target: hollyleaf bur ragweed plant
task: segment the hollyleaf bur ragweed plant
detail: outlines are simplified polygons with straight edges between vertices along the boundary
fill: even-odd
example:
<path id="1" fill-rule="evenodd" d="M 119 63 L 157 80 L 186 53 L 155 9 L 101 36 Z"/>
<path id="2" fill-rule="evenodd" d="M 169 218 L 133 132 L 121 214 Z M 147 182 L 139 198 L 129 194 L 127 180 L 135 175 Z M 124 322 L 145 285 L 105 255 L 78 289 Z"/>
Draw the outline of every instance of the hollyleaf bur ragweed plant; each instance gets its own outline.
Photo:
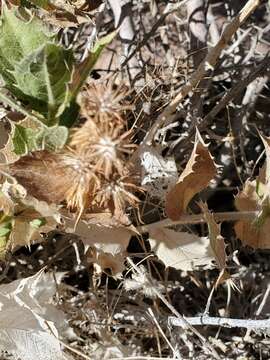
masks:
<path id="1" fill-rule="evenodd" d="M 50 203 L 60 203 L 64 201 L 69 209 L 77 212 L 79 217 L 85 212 L 103 212 L 109 210 L 111 214 L 120 220 L 125 216 L 126 205 L 137 206 L 138 200 L 134 193 L 141 190 L 136 183 L 136 175 L 129 161 L 129 157 L 136 147 L 132 142 L 132 131 L 125 131 L 125 122 L 120 116 L 119 110 L 117 114 L 104 112 L 102 115 L 96 104 L 97 111 L 90 114 L 82 106 L 82 111 L 87 118 L 82 126 L 74 129 L 71 133 L 68 145 L 58 152 L 39 151 L 23 157 L 14 163 L 9 165 L 9 173 L 13 176 L 25 187 L 27 191 L 40 200 Z M 89 90 L 81 94 L 83 99 L 82 103 L 86 106 L 88 97 L 92 105 L 93 99 Z M 49 176 L 43 180 L 45 171 Z M 115 97 L 112 89 L 110 94 Z M 107 98 L 109 105 L 111 99 Z"/>
<path id="2" fill-rule="evenodd" d="M 110 82 L 108 86 L 100 85 L 89 85 L 81 92 L 84 83 L 102 50 L 113 39 L 114 33 L 100 39 L 81 64 L 76 64 L 71 50 L 67 50 L 57 43 L 55 34 L 44 25 L 41 20 L 30 16 L 24 10 L 21 14 L 15 7 L 9 8 L 3 4 L 2 13 L 0 48 L 0 72 L 3 82 L 3 87 L 0 96 L 3 103 L 26 117 L 18 122 L 10 120 L 11 126 L 8 143 L 1 151 L 7 162 L 1 166 L 2 181 L 1 190 L 4 195 L 1 198 L 1 249 L 12 249 L 20 245 L 29 244 L 36 240 L 34 235 L 53 229 L 52 222 L 35 205 L 24 202 L 24 206 L 32 212 L 22 219 L 27 235 L 16 232 L 15 225 L 18 218 L 17 205 L 23 201 L 24 195 L 14 196 L 14 188 L 23 188 L 27 197 L 31 197 L 52 209 L 57 208 L 57 219 L 54 224 L 60 221 L 60 208 L 76 213 L 77 222 L 86 214 L 96 212 L 108 212 L 120 221 L 126 222 L 125 212 L 128 205 L 137 206 L 138 200 L 135 194 L 140 189 L 137 185 L 132 166 L 127 163 L 135 147 L 132 141 L 132 132 L 126 130 L 126 124 L 120 113 L 129 108 L 121 103 L 127 92 L 121 87 L 115 90 Z M 69 127 L 75 123 L 77 116 L 70 118 L 73 113 L 78 109 L 84 119 L 84 123 L 70 131 Z M 12 205 L 13 211 L 6 211 L 7 199 Z M 18 236 L 26 238 L 18 241 Z M 77 104 L 77 94 L 80 99 Z M 53 214 L 47 214 L 50 219 Z"/>

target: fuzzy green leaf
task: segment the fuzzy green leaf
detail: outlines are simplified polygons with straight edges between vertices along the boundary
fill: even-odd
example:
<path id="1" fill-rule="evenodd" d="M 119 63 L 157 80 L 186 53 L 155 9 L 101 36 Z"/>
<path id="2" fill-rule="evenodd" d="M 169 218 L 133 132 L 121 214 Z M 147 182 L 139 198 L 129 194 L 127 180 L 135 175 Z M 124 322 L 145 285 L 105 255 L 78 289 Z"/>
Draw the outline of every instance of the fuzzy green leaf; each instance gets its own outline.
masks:
<path id="1" fill-rule="evenodd" d="M 14 70 L 14 66 L 23 58 L 31 53 L 49 41 L 53 41 L 52 33 L 51 35 L 40 20 L 33 18 L 29 21 L 25 21 L 16 17 L 14 9 L 9 9 L 3 4 L 2 9 L 0 32 L 0 72 L 5 82 L 7 87 L 13 89 L 14 77 L 10 72 Z"/>
<path id="2" fill-rule="evenodd" d="M 12 136 L 13 150 L 15 154 L 23 156 L 30 152 L 34 151 L 43 150 L 55 151 L 61 148 L 66 144 L 68 137 L 68 129 L 63 126 L 59 126 L 47 127 L 38 122 L 34 123 L 32 119 L 33 125 L 32 127 L 15 124 L 13 127 Z"/>
<path id="3" fill-rule="evenodd" d="M 56 126 L 52 127 L 45 127 L 37 134 L 36 139 L 36 143 L 37 149 L 35 150 L 45 149 L 51 151 L 55 151 L 55 150 L 63 148 L 63 147 L 66 143 L 68 139 L 69 132 L 67 128 L 64 126 Z"/>
<path id="4" fill-rule="evenodd" d="M 15 65 L 15 69 L 12 73 L 15 79 L 17 88 L 28 97 L 28 100 L 32 108 L 44 114 L 48 121 L 47 125 L 52 125 L 57 123 L 57 117 L 64 111 L 67 94 L 67 86 L 70 79 L 74 59 L 71 51 L 63 49 L 61 46 L 48 43 L 22 59 L 22 61 Z"/>
<path id="5" fill-rule="evenodd" d="M 59 117 L 67 105 L 66 100 L 68 100 L 68 84 L 71 79 L 71 75 L 73 68 L 74 58 L 71 50 L 67 50 L 56 44 L 54 35 L 47 30 L 41 21 L 35 18 L 35 17 L 28 21 L 18 17 L 14 9 L 9 10 L 4 4 L 3 6 L 0 29 L 0 74 L 5 82 L 5 87 L 14 95 L 25 104 L 33 110 L 40 113 L 47 119 L 46 125 L 51 126 L 57 124 Z"/>
<path id="6" fill-rule="evenodd" d="M 25 155 L 30 151 L 31 151 L 36 148 L 35 141 L 36 133 L 37 132 L 30 128 L 26 128 L 20 125 L 16 124 L 13 136 L 13 150 L 16 155 Z"/>

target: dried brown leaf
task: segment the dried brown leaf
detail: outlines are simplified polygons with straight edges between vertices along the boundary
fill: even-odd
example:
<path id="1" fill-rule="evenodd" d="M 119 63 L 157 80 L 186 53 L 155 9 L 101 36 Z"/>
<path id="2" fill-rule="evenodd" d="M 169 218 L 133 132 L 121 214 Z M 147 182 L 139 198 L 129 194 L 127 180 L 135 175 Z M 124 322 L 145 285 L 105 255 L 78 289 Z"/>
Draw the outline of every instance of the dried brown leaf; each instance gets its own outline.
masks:
<path id="1" fill-rule="evenodd" d="M 66 229 L 67 232 L 73 232 L 81 238 L 85 245 L 95 246 L 95 247 L 107 252 L 114 254 L 125 251 L 129 243 L 131 236 L 136 234 L 133 226 L 125 227 L 120 224 L 115 226 L 115 222 L 111 216 L 113 226 L 109 223 L 108 219 L 105 219 L 104 223 L 100 223 L 100 218 L 97 223 L 92 222 L 88 224 L 86 221 L 82 220 L 77 223 L 75 230 L 74 229 L 75 220 L 67 220 L 66 223 L 67 228 Z"/>
<path id="2" fill-rule="evenodd" d="M 270 248 L 270 240 L 269 236 L 270 228 L 270 187 L 269 189 L 270 181 L 270 139 L 259 133 L 265 148 L 266 156 L 265 162 L 259 173 L 258 177 L 254 181 L 247 180 L 242 191 L 238 193 L 235 199 L 235 206 L 240 211 L 258 211 L 258 214 L 253 221 L 245 220 L 238 221 L 235 225 L 235 230 L 237 237 L 241 240 L 243 244 L 247 245 L 255 249 L 259 248 L 264 249 Z"/>
<path id="3" fill-rule="evenodd" d="M 191 199 L 198 193 L 207 187 L 212 179 L 214 178 L 217 172 L 217 168 L 207 147 L 203 141 L 199 132 L 197 130 L 196 138 L 192 154 L 186 166 L 177 183 L 169 192 L 166 198 L 166 202 L 165 207 L 168 217 L 175 221 L 179 219 L 182 214 L 186 212 L 187 207 Z"/>
<path id="4" fill-rule="evenodd" d="M 226 268 L 226 261 L 227 257 L 226 255 L 224 239 L 221 235 L 220 230 L 221 232 L 221 225 L 217 224 L 212 213 L 208 210 L 207 204 L 206 204 L 202 202 L 201 201 L 200 206 L 204 214 L 204 217 L 207 223 L 208 227 L 210 243 L 210 245 L 213 251 L 215 258 L 217 264 L 220 270 L 222 270 Z"/>
<path id="5" fill-rule="evenodd" d="M 99 249 L 90 248 L 87 253 L 87 257 L 89 262 L 94 263 L 95 273 L 97 277 L 101 275 L 104 271 L 105 272 L 109 275 L 111 275 L 116 278 L 121 278 L 123 272 L 125 268 L 124 263 L 126 257 L 126 253 L 122 251 L 122 252 L 117 253 L 113 254 Z"/>
<path id="6" fill-rule="evenodd" d="M 254 219 L 254 221 L 247 220 L 243 220 L 239 221 L 235 224 L 235 230 L 237 237 L 241 240 L 243 244 L 251 247 L 255 249 L 259 248 L 264 249 L 270 248 L 270 240 L 269 236 L 270 230 L 270 219 L 267 215 L 267 208 L 264 214 L 265 203 L 269 202 L 268 196 L 263 203 L 262 198 L 258 195 L 257 191 L 258 185 L 256 180 L 253 181 L 246 181 L 246 182 L 242 191 L 238 193 L 235 199 L 235 204 L 236 208 L 240 211 L 259 211 L 258 217 Z"/>
<path id="7" fill-rule="evenodd" d="M 152 251 L 156 254 L 159 259 L 164 263 L 166 267 L 173 267 L 176 269 L 188 271 L 200 266 L 211 266 L 211 261 L 214 259 L 212 250 L 210 246 L 210 242 L 208 238 L 201 238 L 195 235 L 184 232 L 176 232 L 176 231 L 164 228 L 158 228 L 150 231 L 149 235 L 149 239 Z"/>
<path id="8" fill-rule="evenodd" d="M 126 226 L 119 222 L 109 213 L 102 213 L 98 214 L 90 214 L 87 221 L 81 220 L 75 226 L 75 219 L 66 219 L 66 232 L 73 232 L 81 238 L 85 245 L 90 247 L 87 251 L 87 257 L 89 262 L 94 263 L 95 267 L 96 275 L 100 275 L 104 271 L 110 270 L 110 274 L 116 277 L 120 277 L 122 272 L 124 269 L 124 263 L 126 255 L 126 250 L 131 237 L 132 236 L 137 234 L 136 230 L 132 225 Z M 124 220 L 127 224 L 127 219 Z"/>

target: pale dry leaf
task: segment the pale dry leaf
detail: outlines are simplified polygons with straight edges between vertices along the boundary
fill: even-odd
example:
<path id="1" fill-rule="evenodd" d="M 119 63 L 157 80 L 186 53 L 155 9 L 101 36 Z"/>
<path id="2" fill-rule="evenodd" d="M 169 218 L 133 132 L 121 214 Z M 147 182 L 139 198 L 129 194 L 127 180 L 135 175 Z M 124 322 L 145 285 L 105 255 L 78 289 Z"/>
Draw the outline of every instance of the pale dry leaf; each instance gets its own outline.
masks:
<path id="1" fill-rule="evenodd" d="M 268 206 L 269 208 L 269 200 L 268 196 L 263 202 L 262 199 L 257 192 L 258 188 L 258 184 L 256 180 L 251 181 L 246 181 L 246 182 L 242 191 L 238 193 L 235 199 L 235 205 L 238 211 L 259 211 L 259 216 L 252 221 L 248 220 L 244 220 L 238 221 L 235 225 L 235 230 L 237 237 L 241 240 L 243 244 L 251 247 L 255 249 L 265 249 L 270 248 L 270 240 L 269 236 L 270 230 L 270 220 Z M 265 211 L 264 208 L 264 204 L 266 204 Z M 260 188 L 263 184 L 259 184 Z"/>
<path id="2" fill-rule="evenodd" d="M 175 269 L 188 271 L 200 266 L 212 266 L 211 262 L 215 259 L 211 248 L 209 239 L 184 232 L 178 232 L 170 229 L 162 228 L 158 228 L 150 231 L 149 236 L 149 240 L 152 250 L 156 255 L 164 264 L 167 267 L 174 267 Z"/>
<path id="3" fill-rule="evenodd" d="M 255 249 L 259 248 L 264 249 L 270 248 L 270 240 L 269 236 L 270 226 L 270 181 L 270 139 L 259 133 L 265 148 L 266 158 L 265 162 L 262 168 L 260 169 L 258 177 L 252 181 L 248 180 L 245 182 L 243 190 L 238 193 L 235 199 L 235 206 L 240 211 L 258 211 L 258 215 L 254 217 L 254 221 L 248 220 L 244 220 L 238 221 L 235 225 L 235 230 L 237 237 L 241 240 L 244 245 L 247 245 Z"/>
<path id="4" fill-rule="evenodd" d="M 185 213 L 189 203 L 194 196 L 207 187 L 212 179 L 217 175 L 217 168 L 209 151 L 206 144 L 203 141 L 200 134 L 197 129 L 195 142 L 192 154 L 187 164 L 178 181 L 175 185 L 169 192 L 166 199 L 165 209 L 168 217 L 175 221 L 179 219 L 183 213 Z"/>
<path id="5" fill-rule="evenodd" d="M 105 248 L 110 249 L 110 252 L 115 253 L 126 249 L 129 243 L 131 236 L 135 234 L 135 230 L 133 230 L 133 227 L 115 226 L 109 226 L 105 224 L 93 224 L 95 223 L 88 224 L 85 220 L 80 220 L 76 226 L 75 231 L 74 230 L 74 220 L 70 221 L 66 221 L 66 232 L 73 232 L 81 238 L 85 245 L 94 246 L 104 250 Z M 115 251 L 115 247 L 120 251 Z"/>
<path id="6" fill-rule="evenodd" d="M 178 173 L 174 158 L 172 157 L 164 158 L 159 154 L 157 150 L 152 147 L 148 146 L 144 146 L 140 151 L 139 156 L 141 161 L 142 175 L 141 185 L 146 189 L 151 197 L 156 197 L 160 199 L 160 200 L 164 200 L 166 195 L 168 191 L 177 181 L 178 177 Z"/>
<path id="7" fill-rule="evenodd" d="M 104 213 L 106 214 L 96 214 L 96 218 L 92 215 L 88 222 L 81 219 L 74 227 L 74 220 L 66 220 L 66 232 L 75 232 L 75 234 L 79 236 L 85 245 L 90 247 L 87 251 L 87 257 L 89 262 L 94 263 L 96 272 L 97 274 L 101 274 L 105 270 L 110 269 L 111 274 L 116 277 L 120 277 L 124 269 L 124 263 L 126 255 L 126 250 L 131 237 L 137 234 L 136 229 L 132 226 L 124 226 L 118 222 L 111 215 Z"/>
<path id="8" fill-rule="evenodd" d="M 224 239 L 221 235 L 221 225 L 216 223 L 213 213 L 210 212 L 206 203 L 200 202 L 200 206 L 203 212 L 203 214 L 208 226 L 210 245 L 214 254 L 216 262 L 220 270 L 222 270 L 226 268 L 226 261 L 227 257 L 226 255 Z"/>
<path id="9" fill-rule="evenodd" d="M 26 360 L 63 360 L 67 359 L 61 348 L 60 344 L 57 338 L 60 330 L 66 328 L 67 324 L 63 313 L 51 304 L 52 298 L 56 291 L 55 283 L 52 275 L 44 274 L 44 270 L 31 277 L 17 280 L 9 284 L 0 286 L 0 305 L 1 309 L 0 316 L 0 321 L 1 325 L 0 332 L 1 339 L 0 346 L 0 350 L 6 351 L 19 358 Z"/>
<path id="10" fill-rule="evenodd" d="M 9 193 L 5 192 L 5 189 L 4 191 L 6 180 L 0 187 L 0 212 L 2 212 L 6 215 L 9 216 L 13 214 L 14 212 L 15 204 L 11 197 L 10 197 Z"/>

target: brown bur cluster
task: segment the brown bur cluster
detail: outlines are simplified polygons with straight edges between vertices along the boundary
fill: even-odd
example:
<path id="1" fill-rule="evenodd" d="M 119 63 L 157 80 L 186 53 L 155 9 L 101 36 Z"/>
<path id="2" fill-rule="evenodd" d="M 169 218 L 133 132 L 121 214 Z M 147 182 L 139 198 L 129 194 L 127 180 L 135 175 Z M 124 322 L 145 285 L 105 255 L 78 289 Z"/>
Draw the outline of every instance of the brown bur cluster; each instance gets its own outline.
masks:
<path id="1" fill-rule="evenodd" d="M 122 87 L 114 91 L 113 84 L 108 85 L 98 84 L 89 85 L 81 95 L 78 100 L 81 110 L 81 114 L 85 120 L 82 126 L 72 130 L 69 142 L 65 148 L 58 152 L 38 151 L 23 157 L 14 163 L 9 165 L 9 172 L 33 196 L 40 200 L 57 204 L 65 202 L 69 210 L 77 212 L 78 217 L 90 212 L 98 213 L 108 211 L 119 220 L 124 219 L 127 206 L 137 207 L 138 201 L 135 193 L 141 190 L 137 185 L 137 177 L 129 160 L 136 147 L 132 142 L 133 134 L 131 130 L 126 131 L 127 125 L 121 114 L 128 108 L 121 103 L 126 94 Z"/>

